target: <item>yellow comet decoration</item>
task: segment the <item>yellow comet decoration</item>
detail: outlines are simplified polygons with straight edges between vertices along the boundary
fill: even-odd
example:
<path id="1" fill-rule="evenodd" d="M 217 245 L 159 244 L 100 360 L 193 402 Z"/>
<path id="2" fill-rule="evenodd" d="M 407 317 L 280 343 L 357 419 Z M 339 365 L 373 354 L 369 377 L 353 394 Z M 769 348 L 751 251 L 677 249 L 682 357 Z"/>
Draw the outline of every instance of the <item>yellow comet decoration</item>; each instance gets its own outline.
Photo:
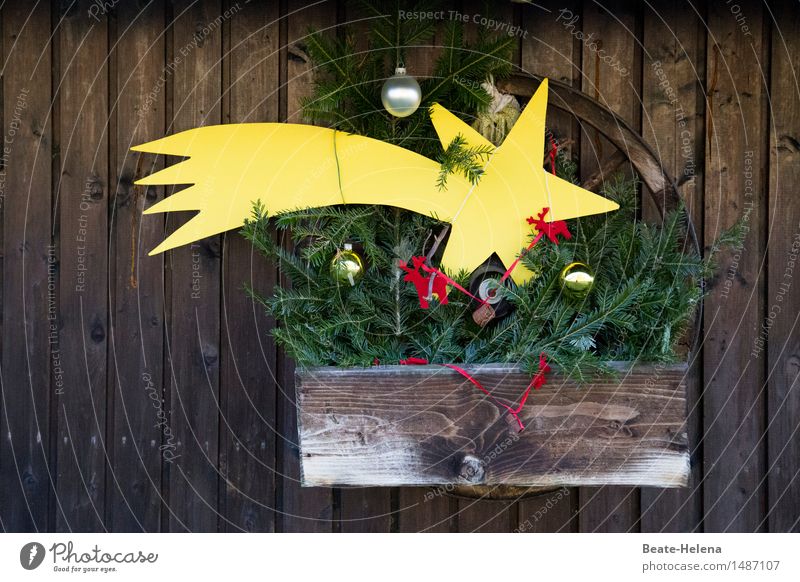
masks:
<path id="1" fill-rule="evenodd" d="M 344 204 L 390 205 L 450 222 L 451 230 L 441 264 L 450 271 L 473 271 L 494 253 L 509 267 L 527 244 L 531 231 L 526 218 L 548 206 L 547 221 L 563 220 L 616 210 L 618 204 L 555 176 L 543 169 L 547 82 L 545 78 L 503 143 L 496 148 L 467 124 L 438 104 L 430 108 L 431 119 L 444 148 L 460 133 L 469 146 L 491 146 L 480 182 L 473 186 L 464 176 L 449 176 L 447 191 L 439 191 L 436 185 L 440 164 L 404 148 L 377 140 L 310 125 L 271 123 L 233 124 L 192 129 L 132 148 L 136 151 L 185 157 L 189 158 L 135 182 L 141 185 L 191 185 L 146 210 L 145 214 L 178 211 L 200 211 L 194 218 L 179 228 L 149 254 L 155 254 L 242 226 L 251 213 L 254 202 L 261 200 L 271 216 L 298 209 Z M 523 283 L 532 275 L 520 265 L 511 275 L 517 283 Z"/>

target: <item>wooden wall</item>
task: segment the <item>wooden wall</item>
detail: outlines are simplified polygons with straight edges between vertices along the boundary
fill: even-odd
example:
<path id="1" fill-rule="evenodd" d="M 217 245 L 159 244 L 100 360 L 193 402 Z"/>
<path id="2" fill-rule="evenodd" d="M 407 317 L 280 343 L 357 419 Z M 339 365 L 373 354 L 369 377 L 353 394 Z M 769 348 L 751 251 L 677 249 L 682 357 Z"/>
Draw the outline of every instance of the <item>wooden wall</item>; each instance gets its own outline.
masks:
<path id="1" fill-rule="evenodd" d="M 2 393 L 0 417 L 0 527 L 14 531 L 800 531 L 800 392 L 797 385 L 800 371 L 800 271 L 794 271 L 800 246 L 798 65 L 800 16 L 795 4 L 720 3 L 647 2 L 541 2 L 539 6 L 496 2 L 496 19 L 521 27 L 515 65 L 523 72 L 545 74 L 576 86 L 618 112 L 641 132 L 679 182 L 701 238 L 707 244 L 740 217 L 751 227 L 744 246 L 726 258 L 734 267 L 708 283 L 702 349 L 692 362 L 689 386 L 693 477 L 690 489 L 582 488 L 515 502 L 477 501 L 436 494 L 424 489 L 300 489 L 292 362 L 276 349 L 268 333 L 273 324 L 241 291 L 245 282 L 266 293 L 281 278 L 234 232 L 152 258 L 145 253 L 187 218 L 142 217 L 142 210 L 170 193 L 132 184 L 164 161 L 130 153 L 130 146 L 197 125 L 251 121 L 300 121 L 299 104 L 313 74 L 303 43 L 309 27 L 330 28 L 361 15 L 336 2 L 202 0 L 32 3 L 13 0 L 2 5 L 2 243 Z M 581 172 L 589 172 L 613 152 L 609 144 L 564 115 L 548 120 L 581 156 Z M 429 75 L 435 47 L 415 50 L 407 65 L 413 75 Z M 483 2 L 463 1 L 451 6 L 469 17 L 485 12 Z"/>

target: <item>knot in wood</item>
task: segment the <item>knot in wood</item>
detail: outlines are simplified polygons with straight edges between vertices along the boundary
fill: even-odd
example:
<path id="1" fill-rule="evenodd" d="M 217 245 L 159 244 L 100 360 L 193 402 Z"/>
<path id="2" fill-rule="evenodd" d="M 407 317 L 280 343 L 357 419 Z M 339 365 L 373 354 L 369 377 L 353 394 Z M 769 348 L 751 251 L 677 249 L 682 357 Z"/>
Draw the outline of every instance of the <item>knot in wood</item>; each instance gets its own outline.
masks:
<path id="1" fill-rule="evenodd" d="M 459 478 L 470 483 L 477 484 L 483 482 L 485 477 L 485 467 L 482 460 L 472 455 L 467 454 L 462 460 L 459 469 Z"/>

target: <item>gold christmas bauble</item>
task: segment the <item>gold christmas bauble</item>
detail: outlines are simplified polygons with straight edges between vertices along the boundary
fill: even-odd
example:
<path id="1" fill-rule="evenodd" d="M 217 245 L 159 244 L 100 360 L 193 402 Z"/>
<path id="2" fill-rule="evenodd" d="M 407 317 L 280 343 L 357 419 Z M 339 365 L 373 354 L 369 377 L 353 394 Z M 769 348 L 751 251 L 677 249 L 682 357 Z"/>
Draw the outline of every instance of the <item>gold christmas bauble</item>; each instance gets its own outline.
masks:
<path id="1" fill-rule="evenodd" d="M 332 260 L 330 266 L 330 272 L 333 279 L 338 283 L 353 286 L 363 277 L 364 269 L 362 258 L 357 253 L 352 250 L 352 246 L 347 244 L 343 250 L 338 251 Z"/>
<path id="2" fill-rule="evenodd" d="M 580 300 L 585 299 L 593 288 L 595 278 L 593 273 L 589 266 L 583 263 L 577 262 L 573 262 L 564 267 L 560 274 L 560 280 L 563 292 L 568 297 L 575 300 Z"/>

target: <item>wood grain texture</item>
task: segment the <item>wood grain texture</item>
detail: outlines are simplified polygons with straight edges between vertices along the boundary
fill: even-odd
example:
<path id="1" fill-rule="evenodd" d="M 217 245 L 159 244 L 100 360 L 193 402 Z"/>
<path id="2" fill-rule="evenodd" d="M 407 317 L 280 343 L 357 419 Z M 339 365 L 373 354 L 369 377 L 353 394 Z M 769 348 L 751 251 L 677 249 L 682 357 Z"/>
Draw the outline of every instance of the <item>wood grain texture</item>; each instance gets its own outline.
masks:
<path id="1" fill-rule="evenodd" d="M 339 531 L 346 533 L 387 533 L 391 530 L 393 518 L 391 499 L 391 490 L 386 488 L 366 488 L 357 487 L 353 488 L 343 488 L 339 493 Z"/>
<path id="2" fill-rule="evenodd" d="M 684 367 L 657 368 L 641 367 L 622 373 L 620 380 L 597 381 L 583 390 L 557 375 L 531 397 L 520 416 L 527 429 L 518 434 L 494 403 L 465 381 L 458 373 L 436 366 L 407 367 L 385 366 L 360 370 L 316 368 L 298 374 L 297 381 L 303 485 L 310 486 L 345 485 L 503 484 L 529 485 L 648 484 L 662 486 L 685 486 L 689 462 L 684 427 Z M 515 402 L 531 379 L 513 368 L 498 366 L 466 368 L 501 401 Z"/>
<path id="3" fill-rule="evenodd" d="M 560 21 L 581 13 L 580 1 L 565 2 L 557 0 L 550 0 L 522 7 L 522 29 L 525 35 L 521 47 L 521 69 L 523 74 L 545 77 L 575 89 L 576 95 L 580 88 L 581 47 L 578 40 L 561 26 Z M 550 497 L 550 493 L 519 502 L 517 531 L 577 531 L 577 521 L 571 518 L 578 499 L 577 491 L 573 490 L 567 501 L 549 509 L 543 505 Z M 580 151 L 580 132 L 577 119 L 570 110 L 570 105 L 561 98 L 561 93 L 553 92 L 547 114 L 547 129 L 551 131 L 554 139 L 572 158 L 577 158 Z M 598 179 L 598 185 L 586 188 L 594 190 L 600 184 Z M 562 108 L 555 107 L 555 103 L 560 104 Z"/>
<path id="4" fill-rule="evenodd" d="M 584 2 L 581 16 L 583 37 L 582 48 L 582 88 L 584 92 L 612 110 L 634 128 L 639 126 L 641 110 L 637 103 L 641 82 L 641 50 L 637 40 L 640 17 L 636 6 L 621 0 L 601 3 Z M 580 531 L 635 531 L 639 510 L 639 492 L 632 489 L 600 489 L 580 492 Z M 584 178 L 603 166 L 605 161 L 614 154 L 615 145 L 596 131 L 582 127 L 580 173 Z M 627 154 L 627 148 L 619 148 Z"/>
<path id="5" fill-rule="evenodd" d="M 705 240 L 707 245 L 738 220 L 744 220 L 749 230 L 742 248 L 724 254 L 719 260 L 727 267 L 714 279 L 705 302 L 704 378 L 705 382 L 703 442 L 704 464 L 704 530 L 711 532 L 750 532 L 762 529 L 765 515 L 765 440 L 764 367 L 762 361 L 750 356 L 764 317 L 763 303 L 765 284 L 762 262 L 765 251 L 764 174 L 762 170 L 766 137 L 763 69 L 765 47 L 761 35 L 746 35 L 725 5 L 711 4 L 708 16 L 706 151 Z M 762 27 L 761 5 L 751 5 L 746 17 L 752 30 L 760 31 Z"/>
<path id="6" fill-rule="evenodd" d="M 60 321 L 59 348 L 63 353 L 63 389 L 59 395 L 57 496 L 63 513 L 59 515 L 57 529 L 63 531 L 104 531 L 107 455 L 105 438 L 107 397 L 108 303 L 108 110 L 107 15 L 95 19 L 88 16 L 89 0 L 61 6 L 59 64 L 60 174 L 56 193 L 59 218 L 60 255 L 59 308 Z"/>
<path id="7" fill-rule="evenodd" d="M 297 428 L 297 409 L 294 385 L 294 362 L 282 352 L 278 360 L 278 414 L 279 438 L 277 452 L 277 464 L 282 478 L 277 492 L 278 508 L 278 527 L 280 531 L 295 532 L 315 531 L 329 532 L 334 530 L 334 500 L 333 491 L 329 489 L 308 490 L 300 488 L 300 470 Z M 301 99 L 310 94 L 313 71 L 307 53 L 306 38 L 311 28 L 333 31 L 337 16 L 336 2 L 317 2 L 305 1 L 291 3 L 286 12 L 285 52 L 286 73 L 281 116 L 286 122 L 301 123 Z M 291 242 L 285 235 L 282 242 L 288 246 Z M 287 284 L 287 279 L 281 278 L 281 284 Z"/>
<path id="8" fill-rule="evenodd" d="M 518 504 L 508 501 L 493 501 L 477 498 L 479 499 L 459 499 L 457 518 L 458 532 L 465 533 L 499 533 L 512 531 L 516 526 Z"/>
<path id="9" fill-rule="evenodd" d="M 218 495 L 220 335 L 221 322 L 220 303 L 221 241 L 218 235 L 169 252 L 168 256 L 170 307 L 169 317 L 167 377 L 169 385 L 169 417 L 165 427 L 169 456 L 165 458 L 169 475 L 170 531 L 213 532 L 220 526 Z M 221 48 L 222 26 L 226 20 L 220 3 L 182 0 L 173 3 L 172 44 L 171 62 L 176 66 L 169 77 L 172 84 L 173 109 L 170 133 L 201 126 L 218 124 L 221 120 Z M 168 230 L 179 227 L 187 221 L 187 217 L 168 221 Z"/>
<path id="10" fill-rule="evenodd" d="M 579 42 L 559 24 L 570 15 L 580 15 L 580 3 L 576 1 L 568 2 L 550 0 L 522 7 L 522 29 L 525 35 L 521 48 L 521 74 L 546 77 L 572 87 L 580 88 L 580 72 L 581 54 Z M 579 149 L 578 124 L 567 103 L 560 101 L 558 93 L 554 93 L 547 116 L 547 128 L 552 131 L 555 139 L 562 143 L 570 142 L 565 148 L 575 155 Z"/>
<path id="11" fill-rule="evenodd" d="M 3 118 L 4 135 L 3 182 L 0 191 L 0 214 L 2 218 L 2 307 L 5 315 L 2 319 L 2 392 L 0 410 L 0 451 L 0 520 L 16 531 L 47 531 L 49 518 L 55 514 L 55 502 L 51 506 L 54 462 L 50 454 L 51 435 L 50 420 L 54 412 L 50 374 L 50 337 L 58 337 L 57 299 L 58 267 L 56 249 L 52 247 L 51 180 L 52 132 L 50 80 L 51 70 L 50 37 L 50 9 L 46 3 L 33 7 L 19 3 L 5 8 L 2 19 L 3 53 L 7 55 L 3 72 Z"/>
<path id="12" fill-rule="evenodd" d="M 565 533 L 578 531 L 578 489 L 561 487 L 551 491 L 540 494 L 533 498 L 520 503 L 520 510 L 515 533 L 544 533 L 548 532 Z"/>
<path id="13" fill-rule="evenodd" d="M 130 153 L 130 147 L 164 132 L 164 93 L 150 97 L 164 69 L 164 41 L 160 30 L 165 18 L 163 2 L 153 2 L 142 10 L 131 3 L 120 6 L 116 20 L 117 42 L 113 53 L 114 81 L 117 100 L 112 104 L 114 135 L 112 184 L 114 189 L 111 220 L 112 266 L 109 393 L 113 398 L 109 452 L 112 480 L 107 505 L 108 521 L 113 531 L 160 531 L 162 492 L 162 458 L 160 452 L 163 436 L 157 415 L 164 398 L 163 369 L 163 256 L 150 261 L 144 253 L 160 241 L 163 234 L 163 220 L 142 219 L 142 210 L 163 198 L 163 188 L 135 186 L 134 181 L 164 166 L 154 155 Z"/>
<path id="14" fill-rule="evenodd" d="M 800 402 L 800 324 L 800 285 L 796 280 L 797 258 L 800 251 L 800 207 L 796 201 L 796 184 L 800 183 L 800 98 L 796 76 L 800 63 L 800 43 L 796 34 L 788 32 L 800 29 L 800 13 L 795 5 L 788 2 L 780 2 L 771 16 L 784 32 L 775 31 L 772 36 L 771 77 L 770 99 L 781 106 L 770 113 L 769 206 L 768 226 L 769 238 L 769 272 L 766 309 L 771 322 L 768 340 L 768 447 L 767 470 L 769 531 L 784 532 L 800 532 L 800 519 L 797 513 L 796 500 L 800 499 L 800 436 L 798 429 Z"/>
<path id="15" fill-rule="evenodd" d="M 663 2 L 655 9 L 645 7 L 643 30 L 644 59 L 642 89 L 642 135 L 653 150 L 665 170 L 676 182 L 696 230 L 701 233 L 702 222 L 703 148 L 703 106 L 701 82 L 705 64 L 699 57 L 704 49 L 704 30 L 698 15 L 685 11 L 680 1 Z M 701 440 L 701 388 L 699 346 L 691 352 L 691 364 L 687 378 L 688 419 L 687 425 L 693 460 L 690 488 L 680 490 L 643 489 L 641 493 L 641 531 L 692 531 L 699 528 L 702 517 L 701 463 L 697 462 Z M 648 196 L 643 196 L 643 217 L 652 222 L 658 222 L 657 210 L 648 203 Z M 687 343 L 693 339 L 690 332 Z"/>
<path id="16" fill-rule="evenodd" d="M 399 499 L 397 517 L 399 532 L 410 533 L 420 532 L 429 533 L 446 533 L 457 530 L 456 520 L 452 517 L 457 511 L 458 500 L 450 496 L 448 489 L 443 487 L 423 488 L 413 488 L 408 487 L 399 489 Z"/>
<path id="17" fill-rule="evenodd" d="M 582 66 L 581 85 L 584 92 L 618 114 L 632 126 L 637 127 L 640 116 L 637 97 L 640 93 L 641 73 L 640 69 L 641 55 L 637 40 L 638 14 L 635 6 L 620 0 L 613 0 L 605 3 L 584 2 L 582 12 L 573 26 L 574 15 L 572 19 L 561 17 L 557 24 L 575 37 L 575 30 L 582 31 Z M 582 136 L 580 170 L 583 177 L 587 176 L 602 166 L 604 160 L 614 153 L 615 147 L 595 131 L 585 127 Z"/>
<path id="18" fill-rule="evenodd" d="M 139 192 L 130 181 L 166 161 L 148 156 L 133 160 L 127 146 L 200 124 L 263 119 L 275 114 L 274 89 L 278 90 L 276 119 L 300 122 L 299 98 L 309 94 L 312 69 L 303 45 L 310 26 L 336 33 L 345 8 L 342 1 L 238 2 L 241 16 L 222 20 L 207 35 L 202 28 L 238 4 L 233 0 L 119 2 L 93 19 L 88 10 L 103 3 L 6 1 L 1 5 L 4 154 L 0 164 L 0 261 L 2 273 L 0 440 L 0 528 L 6 531 L 198 530 L 355 531 L 402 531 L 566 531 L 612 529 L 654 531 L 798 531 L 799 500 L 798 284 L 783 285 L 800 220 L 797 187 L 798 114 L 796 4 L 779 0 L 763 6 L 741 2 L 738 18 L 726 3 L 669 2 L 629 5 L 574 1 L 488 6 L 508 12 L 529 36 L 520 39 L 520 72 L 552 78 L 548 124 L 566 135 L 575 114 L 587 130 L 599 129 L 612 147 L 628 153 L 651 189 L 667 188 L 662 167 L 677 179 L 705 244 L 745 214 L 752 230 L 742 250 L 723 256 L 705 308 L 705 341 L 696 384 L 686 376 L 692 461 L 690 489 L 642 489 L 640 508 L 618 503 L 581 507 L 577 491 L 556 499 L 558 491 L 514 504 L 449 497 L 446 488 L 350 489 L 300 488 L 293 363 L 277 352 L 274 381 L 268 374 L 269 356 L 251 368 L 241 363 L 271 351 L 262 313 L 254 313 L 239 288 L 250 279 L 265 293 L 274 280 L 234 233 L 212 240 L 201 250 L 202 328 L 200 337 L 187 289 L 194 272 L 192 249 L 154 258 L 144 254 L 164 235 L 165 217 L 138 213 L 164 195 L 161 187 Z M 633 57 L 643 77 L 640 93 L 628 92 L 613 103 L 618 114 L 586 120 L 596 108 L 592 92 L 569 96 L 596 79 L 596 54 L 572 33 L 592 33 L 609 47 Z M 692 124 L 696 181 L 688 182 L 682 139 L 651 64 L 657 58 Z M 92 275 L 82 293 L 75 291 L 80 214 L 88 214 L 86 260 Z M 147 402 L 143 370 L 151 370 L 172 437 L 154 429 L 156 409 Z M 439 50 L 435 47 L 409 50 L 406 66 L 424 77 Z M 263 26 L 265 14 L 279 13 L 277 74 L 265 51 L 276 42 Z M 516 75 L 500 84 L 501 89 L 529 96 L 540 81 Z M 485 2 L 448 3 L 445 9 L 488 14 Z M 185 455 L 164 463 L 159 447 L 179 442 Z M 600 70 L 601 97 L 622 89 Z M 580 17 L 574 30 L 557 18 L 564 8 Z M 89 213 L 79 209 L 84 191 L 89 193 Z M 22 88 L 28 88 L 25 107 L 17 111 Z M 267 426 L 275 415 L 273 443 Z M 753 199 L 744 196 L 750 179 Z M 770 319 L 775 303 L 783 310 Z"/>
<path id="19" fill-rule="evenodd" d="M 369 488 L 355 487 L 343 489 L 337 493 L 338 507 L 338 530 L 345 533 L 354 532 L 389 532 L 392 526 L 392 490 L 387 488 Z M 339 6 L 340 11 L 343 15 L 342 24 L 354 31 L 356 51 L 368 51 L 370 28 L 380 16 L 376 14 L 367 14 L 360 5 L 352 3 Z M 406 54 L 404 62 L 409 68 L 409 73 L 421 79 L 432 74 L 434 57 L 430 42 L 427 47 L 410 47 L 404 50 Z M 388 14 L 390 18 L 394 18 L 394 6 L 384 8 L 383 13 Z"/>
<path id="20" fill-rule="evenodd" d="M 276 268 L 258 253 L 238 234 L 223 235 L 222 339 L 221 346 L 221 428 L 220 470 L 223 478 L 224 527 L 225 531 L 274 531 L 275 513 L 276 377 L 276 350 L 270 334 L 274 322 L 265 316 L 263 308 L 250 299 L 243 289 L 245 284 L 265 295 L 270 294 L 277 278 Z M 227 113 L 226 121 L 233 123 L 277 121 L 279 116 L 279 7 L 277 3 L 250 3 L 243 6 L 231 17 L 225 49 L 227 88 L 223 99 Z"/>

